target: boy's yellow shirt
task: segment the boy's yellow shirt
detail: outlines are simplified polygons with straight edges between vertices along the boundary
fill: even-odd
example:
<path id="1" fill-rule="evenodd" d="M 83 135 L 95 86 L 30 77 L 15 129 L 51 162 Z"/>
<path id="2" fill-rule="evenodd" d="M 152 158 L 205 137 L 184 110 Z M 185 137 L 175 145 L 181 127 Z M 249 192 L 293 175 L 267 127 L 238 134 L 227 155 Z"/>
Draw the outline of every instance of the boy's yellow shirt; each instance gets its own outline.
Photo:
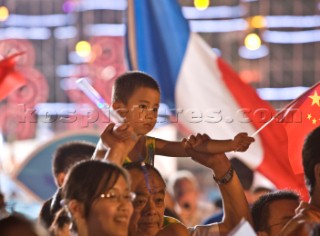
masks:
<path id="1" fill-rule="evenodd" d="M 145 146 L 146 144 L 147 153 L 145 159 L 142 161 L 149 164 L 153 166 L 154 166 L 155 147 L 155 138 L 146 136 L 146 141 Z M 130 163 L 132 162 L 130 158 L 128 157 L 126 157 L 124 163 Z"/>

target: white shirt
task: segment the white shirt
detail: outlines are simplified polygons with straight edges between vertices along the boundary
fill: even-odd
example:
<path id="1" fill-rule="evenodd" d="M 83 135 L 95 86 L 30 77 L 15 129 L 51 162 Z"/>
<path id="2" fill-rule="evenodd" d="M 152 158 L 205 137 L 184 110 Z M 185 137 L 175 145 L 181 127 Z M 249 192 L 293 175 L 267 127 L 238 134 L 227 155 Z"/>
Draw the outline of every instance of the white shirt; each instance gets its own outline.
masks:
<path id="1" fill-rule="evenodd" d="M 198 225 L 193 227 L 189 227 L 188 229 L 189 231 L 189 235 L 192 236 L 220 236 L 219 229 L 219 227 L 217 223 L 212 223 L 214 224 L 204 225 Z"/>

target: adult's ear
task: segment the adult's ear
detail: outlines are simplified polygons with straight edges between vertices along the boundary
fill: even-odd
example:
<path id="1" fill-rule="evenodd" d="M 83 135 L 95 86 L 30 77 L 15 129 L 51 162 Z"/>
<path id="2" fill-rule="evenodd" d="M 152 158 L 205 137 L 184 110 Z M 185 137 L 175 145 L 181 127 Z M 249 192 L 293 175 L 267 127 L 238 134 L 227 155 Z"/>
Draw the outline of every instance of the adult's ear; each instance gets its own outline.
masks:
<path id="1" fill-rule="evenodd" d="M 75 220 L 79 219 L 84 218 L 84 207 L 83 203 L 80 202 L 76 200 L 73 200 L 69 201 L 68 205 L 68 209 L 72 216 Z"/>
<path id="2" fill-rule="evenodd" d="M 66 175 L 66 174 L 62 172 L 58 174 L 56 178 L 57 184 L 60 188 L 63 184 L 64 180 L 64 179 Z"/>

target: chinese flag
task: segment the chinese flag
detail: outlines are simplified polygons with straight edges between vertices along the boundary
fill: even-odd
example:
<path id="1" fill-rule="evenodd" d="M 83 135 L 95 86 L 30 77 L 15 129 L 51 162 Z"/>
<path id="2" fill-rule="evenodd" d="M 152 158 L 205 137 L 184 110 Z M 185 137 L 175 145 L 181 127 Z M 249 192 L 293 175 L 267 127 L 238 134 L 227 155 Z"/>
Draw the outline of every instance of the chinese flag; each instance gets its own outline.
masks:
<path id="1" fill-rule="evenodd" d="M 302 159 L 302 149 L 306 136 L 313 130 L 320 125 L 320 81 L 292 102 L 281 112 L 277 116 L 281 118 L 287 132 L 288 138 L 288 154 L 290 163 L 294 173 L 297 174 L 303 174 Z"/>
<path id="2" fill-rule="evenodd" d="M 13 91 L 26 84 L 26 80 L 24 76 L 19 72 L 17 71 L 15 67 L 16 57 L 22 54 L 23 54 L 23 52 L 21 53 L 17 53 L 10 56 L 0 61 L 0 101 Z"/>

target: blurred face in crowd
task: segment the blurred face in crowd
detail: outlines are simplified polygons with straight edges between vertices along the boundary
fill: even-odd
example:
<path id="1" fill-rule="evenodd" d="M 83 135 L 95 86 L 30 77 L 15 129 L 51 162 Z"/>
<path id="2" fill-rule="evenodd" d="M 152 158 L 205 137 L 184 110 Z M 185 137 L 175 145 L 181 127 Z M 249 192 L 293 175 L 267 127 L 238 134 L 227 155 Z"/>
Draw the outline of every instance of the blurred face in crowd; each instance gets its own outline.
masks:
<path id="1" fill-rule="evenodd" d="M 181 209 L 192 212 L 196 209 L 196 204 L 198 200 L 198 191 L 194 183 L 188 179 L 180 179 L 175 183 L 174 188 L 174 193 L 175 199 Z"/>
<path id="2" fill-rule="evenodd" d="M 133 169 L 129 170 L 132 180 L 132 185 L 131 187 L 132 191 L 136 193 L 136 198 L 134 202 L 133 201 L 134 211 L 132 217 L 130 221 L 129 230 L 129 236 L 153 236 L 157 234 L 162 227 L 163 223 L 163 219 L 165 207 L 164 201 L 165 195 L 165 184 L 162 178 L 153 170 L 148 170 L 144 173 L 139 169 Z"/>
<path id="3" fill-rule="evenodd" d="M 282 199 L 281 200 L 277 200 L 270 203 L 267 210 L 268 210 L 268 214 L 269 216 L 267 220 L 267 226 L 266 231 L 262 232 L 260 232 L 257 234 L 261 236 L 265 235 L 274 236 L 278 235 L 289 220 L 293 218 L 295 214 L 295 210 L 299 205 L 299 201 L 296 200 Z"/>
<path id="4" fill-rule="evenodd" d="M 106 192 L 100 195 L 93 203 L 87 220 L 88 228 L 89 235 L 128 236 L 128 231 L 129 222 L 133 211 L 132 202 L 131 203 L 132 198 L 129 187 L 123 177 L 119 176 L 118 180 L 113 187 Z"/>

